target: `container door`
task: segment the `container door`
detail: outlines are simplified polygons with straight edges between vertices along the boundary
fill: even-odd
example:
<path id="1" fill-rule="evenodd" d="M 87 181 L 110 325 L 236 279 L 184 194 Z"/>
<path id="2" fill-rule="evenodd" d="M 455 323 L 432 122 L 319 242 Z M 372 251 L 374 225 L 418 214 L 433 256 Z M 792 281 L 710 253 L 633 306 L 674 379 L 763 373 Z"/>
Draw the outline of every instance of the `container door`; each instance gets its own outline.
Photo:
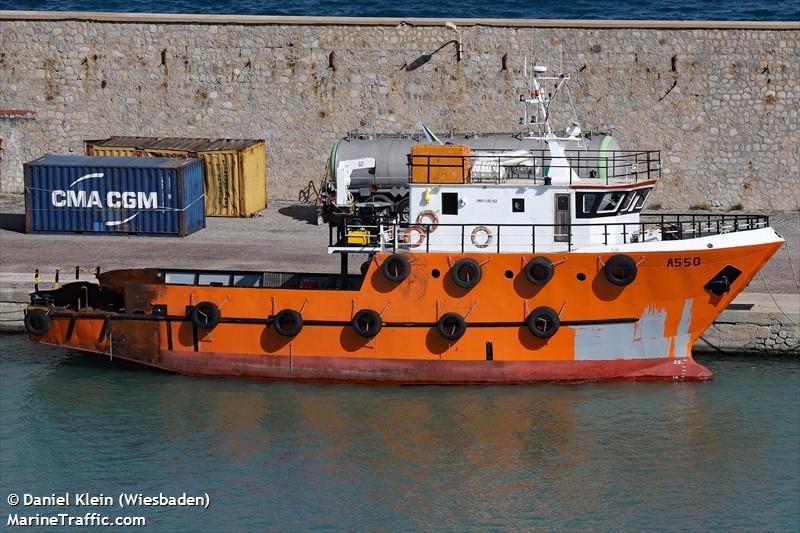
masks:
<path id="1" fill-rule="evenodd" d="M 554 222 L 554 242 L 569 242 L 570 238 L 570 194 L 555 194 L 554 199 L 555 207 L 554 211 L 555 215 Z"/>

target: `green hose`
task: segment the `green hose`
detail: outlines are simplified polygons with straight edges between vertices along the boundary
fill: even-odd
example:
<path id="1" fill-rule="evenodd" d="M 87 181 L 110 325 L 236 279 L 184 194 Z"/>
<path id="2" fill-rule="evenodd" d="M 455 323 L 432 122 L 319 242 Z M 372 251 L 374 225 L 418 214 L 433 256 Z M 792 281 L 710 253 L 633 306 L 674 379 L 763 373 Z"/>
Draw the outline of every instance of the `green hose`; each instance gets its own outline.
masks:
<path id="1" fill-rule="evenodd" d="M 331 150 L 329 165 L 329 175 L 331 180 L 334 185 L 336 184 L 336 157 L 337 153 L 338 145 L 341 141 L 341 139 L 334 144 Z"/>
<path id="2" fill-rule="evenodd" d="M 609 135 L 604 137 L 601 143 L 598 159 L 599 176 L 601 180 L 605 180 L 607 176 L 607 156 L 608 146 L 612 143 L 613 137 Z"/>

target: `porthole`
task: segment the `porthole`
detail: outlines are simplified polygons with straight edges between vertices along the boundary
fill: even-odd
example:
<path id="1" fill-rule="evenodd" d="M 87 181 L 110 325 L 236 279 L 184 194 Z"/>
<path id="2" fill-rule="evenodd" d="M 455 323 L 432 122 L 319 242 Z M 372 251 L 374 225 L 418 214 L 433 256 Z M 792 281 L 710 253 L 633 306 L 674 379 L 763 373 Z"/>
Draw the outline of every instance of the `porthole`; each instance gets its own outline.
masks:
<path id="1" fill-rule="evenodd" d="M 513 272 L 510 270 L 506 270 L 504 274 L 505 278 L 508 279 L 512 279 L 514 276 Z"/>
<path id="2" fill-rule="evenodd" d="M 431 273 L 432 277 L 435 278 L 439 278 L 441 274 L 439 269 L 433 269 Z"/>
<path id="3" fill-rule="evenodd" d="M 586 276 L 583 272 L 579 272 L 576 277 L 578 281 L 584 281 L 586 280 Z"/>

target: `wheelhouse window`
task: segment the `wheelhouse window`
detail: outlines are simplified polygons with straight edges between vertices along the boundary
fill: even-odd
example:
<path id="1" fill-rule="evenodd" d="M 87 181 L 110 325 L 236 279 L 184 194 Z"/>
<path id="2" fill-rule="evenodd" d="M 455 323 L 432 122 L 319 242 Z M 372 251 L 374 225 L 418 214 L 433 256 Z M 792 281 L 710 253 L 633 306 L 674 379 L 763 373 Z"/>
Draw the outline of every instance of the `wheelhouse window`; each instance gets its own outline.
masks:
<path id="1" fill-rule="evenodd" d="M 596 201 L 597 195 L 592 193 L 583 193 L 581 205 L 582 205 L 582 213 L 590 215 L 593 213 L 594 207 Z"/>
<path id="2" fill-rule="evenodd" d="M 604 194 L 597 209 L 597 214 L 604 214 L 615 213 L 622 201 L 626 197 L 626 192 L 610 192 L 605 194 Z"/>
<path id="3" fill-rule="evenodd" d="M 580 192 L 576 194 L 578 204 L 580 208 L 576 213 L 577 218 L 588 218 L 607 217 L 616 215 L 637 213 L 641 211 L 645 204 L 652 188 L 641 188 L 631 191 L 587 192 Z"/>

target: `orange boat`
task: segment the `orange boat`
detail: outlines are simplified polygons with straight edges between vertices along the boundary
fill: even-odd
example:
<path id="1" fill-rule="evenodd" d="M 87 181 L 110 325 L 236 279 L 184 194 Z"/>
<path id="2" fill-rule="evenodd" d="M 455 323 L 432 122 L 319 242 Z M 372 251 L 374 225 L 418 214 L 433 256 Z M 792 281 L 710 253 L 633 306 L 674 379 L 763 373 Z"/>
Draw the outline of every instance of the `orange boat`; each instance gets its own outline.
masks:
<path id="1" fill-rule="evenodd" d="M 334 274 L 158 269 L 120 270 L 99 274 L 98 283 L 74 282 L 55 290 L 34 292 L 24 320 L 33 341 L 118 358 L 184 374 L 272 379 L 401 383 L 512 383 L 627 380 L 705 380 L 713 374 L 692 359 L 691 346 L 784 242 L 762 215 L 684 214 L 640 214 L 660 173 L 660 154 L 652 151 L 581 151 L 579 157 L 564 152 L 565 141 L 581 139 L 576 126 L 559 138 L 547 129 L 544 134 L 547 150 L 480 153 L 461 146 L 416 146 L 409 156 L 410 222 L 383 213 L 379 204 L 352 204 L 347 191 L 349 172 L 375 165 L 369 158 L 339 164 L 335 197 L 338 213 L 331 222 L 329 252 L 341 255 L 341 272 Z M 350 254 L 369 254 L 359 276 L 348 273 Z M 542 98 L 538 90 L 529 97 L 539 104 Z"/>

